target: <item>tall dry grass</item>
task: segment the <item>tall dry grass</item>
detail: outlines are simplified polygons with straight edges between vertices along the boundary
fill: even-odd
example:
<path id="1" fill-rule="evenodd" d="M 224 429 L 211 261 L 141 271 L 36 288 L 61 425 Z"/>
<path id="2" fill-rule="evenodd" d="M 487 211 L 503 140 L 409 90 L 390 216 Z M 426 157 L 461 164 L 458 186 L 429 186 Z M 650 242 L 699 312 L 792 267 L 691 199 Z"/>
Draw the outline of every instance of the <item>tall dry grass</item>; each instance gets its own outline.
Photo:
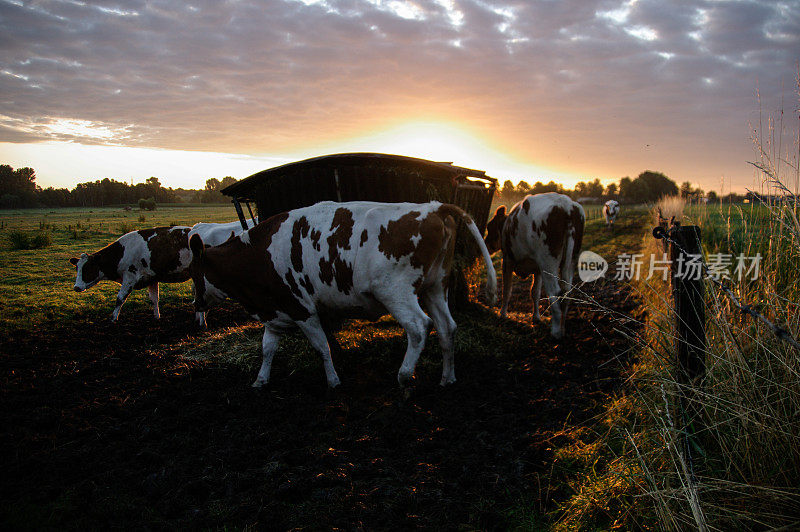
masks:
<path id="1" fill-rule="evenodd" d="M 707 281 L 706 286 L 707 345 L 705 378 L 693 393 L 697 403 L 690 415 L 690 430 L 695 435 L 687 441 L 682 427 L 688 419 L 680 399 L 684 388 L 674 376 L 674 313 L 667 288 L 651 281 L 641 287 L 649 312 L 646 355 L 637 376 L 648 384 L 636 396 L 651 417 L 641 435 L 652 452 L 658 445 L 667 452 L 650 454 L 651 461 L 640 454 L 639 465 L 649 482 L 647 492 L 663 528 L 679 529 L 686 527 L 716 530 L 800 527 L 800 351 L 777 337 L 769 327 L 742 313 L 726 294 Z M 730 279 L 724 280 L 740 300 L 754 305 L 757 310 L 797 338 L 800 334 L 800 275 L 800 224 L 798 220 L 797 190 L 792 191 L 787 182 L 797 183 L 798 158 L 775 152 L 777 145 L 757 143 L 763 202 L 743 206 L 707 205 L 684 206 L 682 215 L 675 218 L 701 226 L 706 260 L 730 256 Z M 736 275 L 738 256 L 750 267 L 760 257 L 758 274 Z M 662 212 L 681 210 L 677 201 L 660 204 Z"/>
<path id="2" fill-rule="evenodd" d="M 706 376 L 690 394 L 690 407 L 682 398 L 687 389 L 676 376 L 676 321 L 669 282 L 655 277 L 634 284 L 647 312 L 641 335 L 631 332 L 631 337 L 639 340 L 640 358 L 630 370 L 630 388 L 608 405 L 606 416 L 593 427 L 601 445 L 577 442 L 575 453 L 588 452 L 587 464 L 574 488 L 577 494 L 563 505 L 558 528 L 648 528 L 670 530 L 800 530 L 800 350 L 779 339 L 769 327 L 742 313 L 712 282 L 705 282 L 706 341 Z M 652 210 L 655 225 L 659 211 L 666 218 L 701 226 L 705 259 L 729 255 L 731 278 L 724 281 L 737 296 L 800 340 L 800 228 L 798 204 L 800 141 L 789 151 L 779 135 L 781 125 L 770 119 L 767 134 L 755 139 L 760 185 L 755 190 L 765 196 L 764 201 L 743 205 L 688 205 L 676 199 L 664 200 Z M 761 257 L 758 276 L 737 276 L 734 271 L 738 257 Z M 663 249 L 660 242 L 645 235 L 643 254 L 661 256 Z"/>

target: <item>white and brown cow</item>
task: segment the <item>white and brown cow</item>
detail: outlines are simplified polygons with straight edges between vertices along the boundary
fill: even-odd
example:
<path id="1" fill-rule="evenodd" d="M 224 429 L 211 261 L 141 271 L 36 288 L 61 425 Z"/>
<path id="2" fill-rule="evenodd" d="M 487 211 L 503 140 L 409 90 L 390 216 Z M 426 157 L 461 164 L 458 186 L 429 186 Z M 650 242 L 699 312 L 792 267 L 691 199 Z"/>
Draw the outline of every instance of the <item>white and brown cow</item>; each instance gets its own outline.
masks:
<path id="1" fill-rule="evenodd" d="M 239 221 L 227 223 L 198 223 L 190 228 L 183 226 L 161 227 L 130 232 L 108 246 L 90 255 L 83 253 L 79 259 L 74 257 L 68 260 L 76 267 L 77 273 L 74 291 L 81 292 L 93 286 L 102 280 L 111 280 L 121 284 L 116 306 L 112 314 L 112 320 L 116 321 L 122 306 L 133 289 L 147 288 L 154 307 L 155 318 L 160 318 L 158 282 L 180 283 L 190 279 L 189 265 L 191 261 L 191 253 L 188 247 L 189 238 L 194 234 L 200 235 L 208 246 L 221 244 L 233 236 L 240 234 L 244 229 Z M 195 320 L 200 325 L 205 325 L 205 313 L 196 313 Z M 249 219 L 247 227 L 253 227 L 253 222 Z"/>
<path id="2" fill-rule="evenodd" d="M 458 221 L 463 220 L 481 250 L 488 271 L 487 296 L 492 302 L 496 296 L 496 278 L 489 254 L 475 225 L 467 214 L 456 206 L 433 202 L 425 204 L 356 202 L 343 203 L 323 202 L 312 206 L 275 215 L 220 246 L 205 248 L 201 238 L 193 236 L 189 243 L 194 256 L 191 267 L 195 290 L 195 309 L 199 312 L 227 297 L 238 300 L 251 315 L 265 325 L 262 346 L 263 363 L 253 386 L 260 387 L 269 381 L 272 359 L 283 330 L 297 326 L 322 356 L 328 385 L 335 388 L 340 382 L 333 365 L 325 324 L 330 319 L 359 317 L 375 320 L 389 312 L 407 332 L 408 346 L 397 379 L 402 385 L 411 379 L 431 326 L 435 326 L 443 354 L 442 385 L 454 382 L 453 339 L 456 326 L 447 306 L 447 283 L 451 267 Z"/>
<path id="3" fill-rule="evenodd" d="M 232 237 L 240 234 L 244 229 L 240 221 L 225 223 L 211 223 L 201 222 L 192 226 L 188 238 L 197 233 L 202 239 L 206 246 L 216 246 L 221 244 Z M 248 230 L 254 226 L 253 220 L 246 220 Z"/>
<path id="4" fill-rule="evenodd" d="M 603 213 L 607 226 L 612 230 L 615 221 L 619 213 L 619 203 L 615 200 L 608 200 L 603 207 Z"/>
<path id="5" fill-rule="evenodd" d="M 188 245 L 189 227 L 175 226 L 173 227 L 160 227 L 129 232 L 101 250 L 91 254 L 83 253 L 79 258 L 73 257 L 68 261 L 76 267 L 75 291 L 81 292 L 104 280 L 113 281 L 121 284 L 112 316 L 113 321 L 117 320 L 122 306 L 133 289 L 148 288 L 149 295 L 154 307 L 154 316 L 160 318 L 158 302 L 159 298 L 159 282 L 177 283 L 187 281 L 190 277 L 189 267 L 192 257 Z"/>
<path id="6" fill-rule="evenodd" d="M 500 206 L 487 225 L 486 244 L 491 253 L 502 248 L 503 270 L 503 301 L 500 315 L 505 317 L 512 290 L 512 277 L 514 273 L 523 278 L 534 275 L 530 290 L 533 306 L 534 319 L 540 320 L 539 303 L 542 287 L 550 300 L 551 318 L 551 335 L 556 338 L 562 338 L 568 302 L 563 296 L 571 290 L 574 271 L 580 251 L 584 229 L 585 215 L 582 207 L 565 195 L 554 193 L 545 193 L 527 196 L 513 207 L 506 216 L 506 206 Z"/>

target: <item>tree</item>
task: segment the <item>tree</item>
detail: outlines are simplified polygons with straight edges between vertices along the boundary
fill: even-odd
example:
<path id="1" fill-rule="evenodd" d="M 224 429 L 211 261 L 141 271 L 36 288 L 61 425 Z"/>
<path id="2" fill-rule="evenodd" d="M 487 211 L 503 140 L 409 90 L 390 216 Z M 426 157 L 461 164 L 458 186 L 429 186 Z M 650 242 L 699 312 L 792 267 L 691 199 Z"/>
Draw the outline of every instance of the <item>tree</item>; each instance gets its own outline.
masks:
<path id="1" fill-rule="evenodd" d="M 531 193 L 531 187 L 526 181 L 522 180 L 517 184 L 516 190 L 519 195 L 527 195 L 527 194 Z"/>
<path id="2" fill-rule="evenodd" d="M 500 195 L 504 200 L 509 201 L 513 196 L 514 198 L 515 190 L 513 183 L 509 180 L 505 180 L 500 191 Z"/>
<path id="3" fill-rule="evenodd" d="M 715 203 L 719 202 L 719 197 L 716 192 L 712 190 L 707 193 L 707 199 L 709 203 Z"/>
<path id="4" fill-rule="evenodd" d="M 221 181 L 215 178 L 210 178 L 206 180 L 205 189 L 199 193 L 200 202 L 205 203 L 224 203 L 228 201 L 227 197 L 221 193 L 221 190 L 237 182 L 237 180 L 230 176 L 226 176 Z"/>
<path id="5" fill-rule="evenodd" d="M 598 198 L 602 196 L 603 191 L 603 187 L 599 180 L 600 179 L 596 179 L 590 183 L 587 183 L 587 196 L 592 197 Z"/>
<path id="6" fill-rule="evenodd" d="M 688 198 L 692 195 L 693 191 L 693 189 L 691 183 L 687 181 L 688 182 L 683 182 L 680 186 L 680 194 L 681 198 Z"/>
<path id="7" fill-rule="evenodd" d="M 633 189 L 633 182 L 630 177 L 625 177 L 621 178 L 619 185 L 619 193 L 620 197 L 627 199 L 631 198 L 632 193 Z"/>
<path id="8" fill-rule="evenodd" d="M 617 196 L 618 192 L 618 187 L 616 183 L 611 183 L 606 187 L 605 191 L 605 195 L 609 197 L 613 197 Z"/>
<path id="9" fill-rule="evenodd" d="M 15 170 L 9 165 L 0 165 L 0 196 L 10 196 L 3 205 L 9 205 L 13 204 L 17 207 L 30 207 L 36 205 L 37 194 L 41 189 L 36 185 L 35 181 L 36 177 L 34 169 L 27 167 L 19 168 Z"/>
<path id="10" fill-rule="evenodd" d="M 678 186 L 670 179 L 660 172 L 648 171 L 643 172 L 632 181 L 626 177 L 621 179 L 620 184 L 620 196 L 627 201 L 637 203 L 648 202 L 652 203 L 658 201 L 661 197 L 677 195 L 679 191 Z"/>

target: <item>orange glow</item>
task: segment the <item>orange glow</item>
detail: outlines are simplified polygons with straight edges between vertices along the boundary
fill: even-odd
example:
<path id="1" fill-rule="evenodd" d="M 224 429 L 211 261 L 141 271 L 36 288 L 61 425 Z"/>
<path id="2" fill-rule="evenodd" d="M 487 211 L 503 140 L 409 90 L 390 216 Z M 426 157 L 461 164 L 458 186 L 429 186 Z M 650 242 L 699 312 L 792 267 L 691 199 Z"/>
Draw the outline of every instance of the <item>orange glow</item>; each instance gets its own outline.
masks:
<path id="1" fill-rule="evenodd" d="M 521 161 L 507 153 L 480 133 L 452 121 L 430 121 L 420 120 L 407 122 L 350 139 L 327 144 L 319 147 L 314 151 L 305 150 L 297 154 L 297 159 L 330 153 L 349 152 L 382 152 L 428 159 L 486 171 L 488 175 L 502 182 L 508 179 L 515 183 L 523 179 L 532 184 L 536 181 L 557 181 L 570 188 L 577 182 L 588 178 Z"/>

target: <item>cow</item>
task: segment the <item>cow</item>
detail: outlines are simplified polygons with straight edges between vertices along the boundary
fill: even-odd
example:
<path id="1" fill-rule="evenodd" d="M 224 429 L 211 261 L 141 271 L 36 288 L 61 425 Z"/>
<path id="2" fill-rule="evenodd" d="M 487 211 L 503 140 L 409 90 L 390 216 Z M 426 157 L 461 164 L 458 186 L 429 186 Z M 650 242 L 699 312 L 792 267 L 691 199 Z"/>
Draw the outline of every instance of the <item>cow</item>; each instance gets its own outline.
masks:
<path id="1" fill-rule="evenodd" d="M 92 254 L 83 253 L 78 257 L 73 257 L 68 260 L 76 269 L 75 292 L 82 292 L 103 280 L 113 281 L 121 284 L 116 301 L 116 306 L 112 314 L 112 321 L 117 321 L 122 306 L 133 290 L 147 287 L 150 298 L 154 306 L 154 315 L 156 319 L 160 318 L 159 305 L 159 282 L 177 283 L 190 279 L 189 267 L 191 260 L 191 253 L 188 247 L 188 234 L 192 228 L 184 226 L 172 226 L 139 230 L 126 233 L 114 242 Z"/>
<path id="2" fill-rule="evenodd" d="M 206 246 L 216 246 L 241 233 L 244 229 L 240 221 L 226 223 L 211 223 L 201 222 L 192 226 L 189 234 L 189 238 L 195 234 L 199 234 Z M 247 228 L 251 228 L 255 225 L 252 219 L 246 220 Z"/>
<path id="3" fill-rule="evenodd" d="M 580 251 L 585 221 L 585 215 L 582 206 L 564 195 L 553 192 L 527 196 L 514 206 L 506 216 L 506 205 L 500 205 L 487 225 L 486 245 L 491 253 L 502 249 L 503 299 L 500 315 L 505 318 L 512 291 L 512 278 L 514 273 L 525 279 L 530 273 L 534 275 L 530 290 L 535 320 L 540 320 L 539 303 L 542 287 L 550 300 L 551 318 L 551 335 L 557 339 L 562 338 L 568 302 L 563 296 L 571 290 L 574 271 Z"/>
<path id="4" fill-rule="evenodd" d="M 619 203 L 615 200 L 608 200 L 604 205 L 603 209 L 603 213 L 606 223 L 609 228 L 613 230 L 613 226 L 619 212 Z"/>
<path id="5" fill-rule="evenodd" d="M 178 283 L 187 281 L 190 277 L 188 268 L 191 261 L 191 254 L 188 247 L 189 236 L 199 234 L 208 245 L 217 245 L 242 232 L 243 228 L 239 221 L 227 223 L 198 223 L 190 228 L 185 226 L 159 227 L 127 233 L 108 246 L 90 255 L 83 253 L 79 258 L 73 257 L 68 260 L 77 270 L 74 291 L 81 292 L 93 286 L 102 280 L 111 280 L 121 284 L 116 306 L 112 314 L 112 321 L 117 321 L 122 306 L 133 289 L 147 288 L 154 307 L 154 317 L 160 319 L 158 282 Z M 195 320 L 200 326 L 206 326 L 205 313 L 196 313 Z M 247 226 L 254 226 L 251 219 Z"/>
<path id="6" fill-rule="evenodd" d="M 457 206 L 433 202 L 423 204 L 360 202 L 339 203 L 328 201 L 275 215 L 217 247 L 205 247 L 201 237 L 193 236 L 189 242 L 192 253 L 191 273 L 195 286 L 195 311 L 201 312 L 227 297 L 237 300 L 256 319 L 264 324 L 261 367 L 253 386 L 258 388 L 269 382 L 272 360 L 282 334 L 287 328 L 298 327 L 322 356 L 328 387 L 333 388 L 341 383 L 331 360 L 329 339 L 332 335 L 325 325 L 332 320 L 350 318 L 376 319 L 390 313 L 406 331 L 408 347 L 397 377 L 402 386 L 411 380 L 431 326 L 436 328 L 443 355 L 442 386 L 455 382 L 453 340 L 456 326 L 447 305 L 447 284 L 452 264 L 458 222 L 462 220 L 480 248 L 487 270 L 486 294 L 490 303 L 496 298 L 496 277 L 489 254 L 472 219 Z"/>

